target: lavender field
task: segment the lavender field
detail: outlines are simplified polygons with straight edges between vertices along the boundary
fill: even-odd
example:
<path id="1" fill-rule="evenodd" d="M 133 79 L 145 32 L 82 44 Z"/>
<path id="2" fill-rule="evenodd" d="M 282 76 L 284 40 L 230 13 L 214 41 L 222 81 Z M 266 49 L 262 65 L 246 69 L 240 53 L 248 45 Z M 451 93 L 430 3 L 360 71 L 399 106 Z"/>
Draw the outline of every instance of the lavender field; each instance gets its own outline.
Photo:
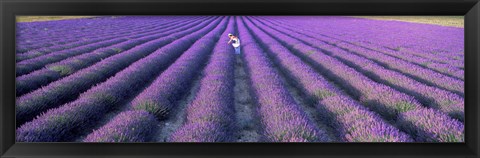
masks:
<path id="1" fill-rule="evenodd" d="M 356 17 L 327 16 L 126 16 L 122 17 L 97 17 L 52 21 L 17 23 L 16 82 L 16 141 L 21 142 L 464 142 L 464 28 L 398 21 L 375 20 Z M 240 39 L 241 54 L 237 56 L 227 36 L 230 32 Z"/>

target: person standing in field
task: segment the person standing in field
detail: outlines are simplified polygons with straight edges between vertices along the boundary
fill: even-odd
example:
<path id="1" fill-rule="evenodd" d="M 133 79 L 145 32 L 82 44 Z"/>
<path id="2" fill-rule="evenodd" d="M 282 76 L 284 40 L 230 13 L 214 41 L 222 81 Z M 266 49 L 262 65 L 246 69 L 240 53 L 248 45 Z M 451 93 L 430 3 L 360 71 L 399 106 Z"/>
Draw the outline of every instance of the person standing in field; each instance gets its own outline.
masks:
<path id="1" fill-rule="evenodd" d="M 236 55 L 240 54 L 240 41 L 238 37 L 230 33 L 228 35 L 230 39 L 230 42 L 229 40 L 228 44 L 232 43 L 232 47 L 233 46 L 235 50 L 235 54 L 238 54 Z"/>

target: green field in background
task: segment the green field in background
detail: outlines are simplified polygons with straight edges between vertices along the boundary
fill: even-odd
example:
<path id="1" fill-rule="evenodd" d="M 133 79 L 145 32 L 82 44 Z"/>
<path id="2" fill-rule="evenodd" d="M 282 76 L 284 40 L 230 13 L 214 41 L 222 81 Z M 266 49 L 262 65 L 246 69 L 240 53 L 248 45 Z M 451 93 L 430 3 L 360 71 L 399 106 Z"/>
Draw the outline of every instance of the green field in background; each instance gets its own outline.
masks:
<path id="1" fill-rule="evenodd" d="M 433 24 L 437 25 L 446 26 L 458 27 L 463 28 L 464 26 L 464 17 L 462 16 L 353 16 L 355 17 L 366 18 L 370 19 L 383 20 L 392 20 L 408 22 L 422 23 L 429 24 Z"/>
<path id="2" fill-rule="evenodd" d="M 17 16 L 16 18 L 17 22 L 27 22 L 44 21 L 61 20 L 70 19 L 87 18 L 96 17 L 94 16 Z"/>

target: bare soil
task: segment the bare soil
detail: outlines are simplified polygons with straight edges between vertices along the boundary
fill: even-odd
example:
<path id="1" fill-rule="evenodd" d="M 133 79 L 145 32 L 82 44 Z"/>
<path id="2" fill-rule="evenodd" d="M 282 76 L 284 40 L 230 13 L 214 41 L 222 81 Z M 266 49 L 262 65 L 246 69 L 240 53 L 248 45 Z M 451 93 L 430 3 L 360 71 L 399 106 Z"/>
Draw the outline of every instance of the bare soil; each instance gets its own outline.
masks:
<path id="1" fill-rule="evenodd" d="M 235 134 L 238 142 L 257 142 L 260 140 L 259 127 L 259 121 L 258 116 L 256 113 L 256 107 L 250 93 L 250 88 L 248 79 L 248 75 L 245 69 L 245 64 L 240 55 L 236 56 L 235 70 L 235 74 L 234 99 L 234 105 L 236 113 L 236 121 L 238 130 Z"/>

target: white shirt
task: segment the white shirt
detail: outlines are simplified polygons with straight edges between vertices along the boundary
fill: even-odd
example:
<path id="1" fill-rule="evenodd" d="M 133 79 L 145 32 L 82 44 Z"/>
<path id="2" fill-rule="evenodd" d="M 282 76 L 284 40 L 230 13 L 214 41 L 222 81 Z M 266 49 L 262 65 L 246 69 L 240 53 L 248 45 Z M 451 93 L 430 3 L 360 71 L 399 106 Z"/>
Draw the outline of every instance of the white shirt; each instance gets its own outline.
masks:
<path id="1" fill-rule="evenodd" d="M 235 47 L 239 47 L 240 46 L 240 42 L 239 38 L 236 38 L 232 39 L 233 43 L 232 41 L 232 46 Z"/>

